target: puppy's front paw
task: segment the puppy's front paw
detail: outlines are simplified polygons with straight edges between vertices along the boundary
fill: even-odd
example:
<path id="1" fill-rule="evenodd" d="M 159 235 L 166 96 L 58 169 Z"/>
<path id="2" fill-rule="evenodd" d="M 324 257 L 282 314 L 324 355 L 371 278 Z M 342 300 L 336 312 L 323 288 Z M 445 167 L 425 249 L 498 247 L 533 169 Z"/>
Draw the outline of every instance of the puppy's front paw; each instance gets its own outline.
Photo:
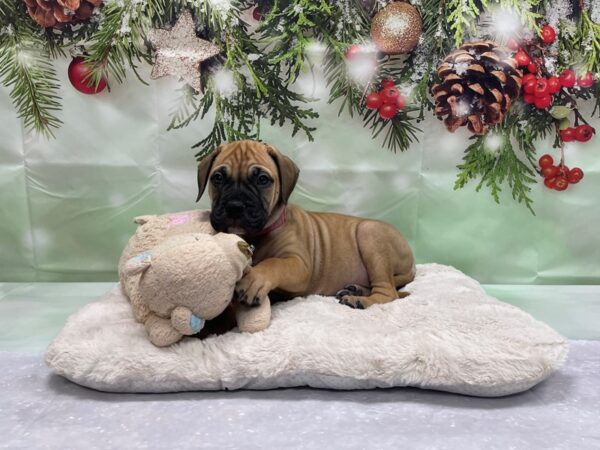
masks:
<path id="1" fill-rule="evenodd" d="M 272 288 L 272 285 L 268 278 L 256 270 L 251 268 L 236 285 L 235 291 L 239 302 L 249 306 L 255 306 L 261 304 L 266 298 Z"/>

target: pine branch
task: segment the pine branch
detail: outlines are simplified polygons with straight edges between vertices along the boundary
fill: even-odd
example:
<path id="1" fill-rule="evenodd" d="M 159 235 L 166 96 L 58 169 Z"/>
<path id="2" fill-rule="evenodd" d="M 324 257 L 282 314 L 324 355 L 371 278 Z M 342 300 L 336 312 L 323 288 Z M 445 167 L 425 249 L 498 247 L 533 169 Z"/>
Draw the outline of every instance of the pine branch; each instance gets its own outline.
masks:
<path id="1" fill-rule="evenodd" d="M 360 106 L 363 94 L 363 90 L 359 89 L 349 78 L 347 74 L 347 68 L 343 53 L 341 54 L 335 46 L 328 46 L 325 55 L 324 72 L 328 87 L 330 91 L 328 102 L 330 104 L 339 100 L 340 106 L 339 105 L 338 115 L 342 114 L 345 109 L 351 118 L 356 113 L 360 111 Z"/>
<path id="2" fill-rule="evenodd" d="M 101 20 L 97 32 L 92 35 L 87 49 L 89 53 L 85 60 L 94 68 L 89 78 L 92 84 L 97 85 L 103 77 L 109 74 L 119 83 L 123 82 L 127 68 L 131 68 L 141 82 L 145 83 L 137 70 L 138 64 L 143 61 L 152 64 L 152 57 L 149 49 L 142 44 L 148 40 L 148 34 L 151 24 L 155 22 L 162 22 L 165 16 L 170 17 L 170 11 L 178 2 L 166 0 L 146 0 L 142 2 L 135 0 L 123 0 L 106 3 L 102 9 Z"/>
<path id="3" fill-rule="evenodd" d="M 479 7 L 474 0 L 448 0 L 445 4 L 447 22 L 448 22 L 450 30 L 453 34 L 454 42 L 455 46 L 460 46 L 463 42 L 465 34 L 475 26 L 475 22 L 481 11 Z M 482 0 L 482 6 L 487 7 L 487 0 Z"/>
<path id="4" fill-rule="evenodd" d="M 531 190 L 530 186 L 536 182 L 534 167 L 535 163 L 535 149 L 533 135 L 518 124 L 516 116 L 511 116 L 503 126 L 495 126 L 491 133 L 500 141 L 499 145 L 489 140 L 487 136 L 474 137 L 475 141 L 466 149 L 462 164 L 458 165 L 459 172 L 453 189 L 463 188 L 470 180 L 481 179 L 476 187 L 477 193 L 485 186 L 490 189 L 490 193 L 496 202 L 500 204 L 500 193 L 505 182 L 511 190 L 512 198 L 518 202 L 523 204 L 535 215 L 532 205 L 533 202 L 529 194 Z M 515 139 L 527 163 L 518 156 L 513 146 L 511 138 Z"/>
<path id="5" fill-rule="evenodd" d="M 415 119 L 408 114 L 418 109 L 409 107 L 398 113 L 393 119 L 387 120 L 382 120 L 378 112 L 374 110 L 364 109 L 364 124 L 371 129 L 373 140 L 383 134 L 383 140 L 382 145 L 388 148 L 395 153 L 407 150 L 411 143 L 415 140 L 417 140 L 416 133 L 422 131 L 412 123 Z"/>
<path id="6" fill-rule="evenodd" d="M 582 53 L 584 69 L 593 73 L 597 73 L 600 72 L 600 24 L 597 24 L 592 21 L 587 11 L 582 10 L 580 16 L 579 31 L 580 29 L 580 50 Z"/>
<path id="7" fill-rule="evenodd" d="M 49 52 L 42 31 L 24 13 L 21 3 L 2 1 L 0 5 L 0 76 L 0 82 L 11 89 L 10 94 L 17 112 L 18 117 L 22 119 L 26 130 L 36 130 L 46 137 L 53 136 L 53 130 L 59 127 L 62 123 L 55 113 L 61 110 L 59 91 L 59 84 L 55 70 L 51 63 Z"/>

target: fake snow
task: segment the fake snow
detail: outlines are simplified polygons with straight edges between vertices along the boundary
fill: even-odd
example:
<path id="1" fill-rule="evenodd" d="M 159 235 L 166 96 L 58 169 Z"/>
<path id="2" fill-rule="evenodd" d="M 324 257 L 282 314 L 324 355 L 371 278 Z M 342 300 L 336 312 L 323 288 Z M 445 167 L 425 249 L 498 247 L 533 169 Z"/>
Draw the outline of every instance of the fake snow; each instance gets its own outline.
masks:
<path id="1" fill-rule="evenodd" d="M 469 65 L 469 64 L 465 62 L 460 62 L 462 63 L 458 63 L 454 64 L 454 69 L 456 74 L 459 75 L 464 75 L 466 72 Z"/>

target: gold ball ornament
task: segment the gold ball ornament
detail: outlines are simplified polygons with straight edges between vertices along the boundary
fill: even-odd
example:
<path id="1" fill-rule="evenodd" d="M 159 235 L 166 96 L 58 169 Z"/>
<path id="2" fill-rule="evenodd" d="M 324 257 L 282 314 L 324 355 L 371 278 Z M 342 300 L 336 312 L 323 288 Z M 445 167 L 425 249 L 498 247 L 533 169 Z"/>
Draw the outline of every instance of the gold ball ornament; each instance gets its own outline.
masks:
<path id="1" fill-rule="evenodd" d="M 399 54 L 408 53 L 416 47 L 422 33 L 422 22 L 420 14 L 416 8 L 410 4 L 405 2 L 393 2 L 386 6 L 374 16 L 371 25 L 371 36 L 374 43 L 379 50 L 387 54 Z"/>

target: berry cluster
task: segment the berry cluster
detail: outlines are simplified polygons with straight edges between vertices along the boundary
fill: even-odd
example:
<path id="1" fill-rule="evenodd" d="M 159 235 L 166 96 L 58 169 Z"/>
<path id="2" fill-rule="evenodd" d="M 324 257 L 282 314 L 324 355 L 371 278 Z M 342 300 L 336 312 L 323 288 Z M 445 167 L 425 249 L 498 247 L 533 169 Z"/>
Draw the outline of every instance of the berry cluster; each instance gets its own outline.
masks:
<path id="1" fill-rule="evenodd" d="M 366 97 L 366 107 L 378 111 L 381 118 L 386 120 L 391 119 L 396 116 L 397 113 L 405 107 L 405 100 L 396 87 L 393 80 L 386 80 L 382 82 L 381 91 L 369 93 Z"/>
<path id="2" fill-rule="evenodd" d="M 567 189 L 569 185 L 578 183 L 584 176 L 583 171 L 577 167 L 570 169 L 561 161 L 559 165 L 554 165 L 554 161 L 550 154 L 544 154 L 539 160 L 540 171 L 542 176 L 544 177 L 544 183 L 546 187 L 559 191 L 563 191 Z"/>
<path id="3" fill-rule="evenodd" d="M 556 166 L 553 159 L 549 154 L 543 155 L 539 161 L 539 172 L 543 176 L 545 187 L 564 192 L 570 185 L 578 183 L 583 178 L 584 174 L 580 168 L 569 169 L 564 163 L 564 143 L 573 141 L 586 142 L 590 140 L 595 132 L 594 128 L 588 125 L 578 109 L 574 94 L 576 89 L 587 89 L 592 87 L 595 82 L 592 73 L 588 72 L 578 78 L 573 70 L 567 69 L 556 75 L 548 72 L 545 63 L 545 59 L 550 50 L 543 45 L 549 45 L 555 42 L 557 36 L 554 27 L 545 24 L 540 30 L 539 41 L 527 41 L 520 43 L 511 38 L 506 45 L 515 52 L 514 57 L 517 63 L 526 73 L 522 79 L 523 101 L 541 110 L 550 109 L 548 113 L 553 117 L 557 134 L 557 145 L 560 144 L 561 157 L 559 162 Z M 575 121 L 572 127 L 569 117 L 573 113 L 575 117 Z"/>
<path id="4" fill-rule="evenodd" d="M 569 127 L 562 129 L 559 133 L 560 139 L 564 142 L 570 142 L 574 141 L 585 142 L 589 141 L 595 132 L 594 128 L 587 124 L 583 124 L 575 127 Z"/>
<path id="5" fill-rule="evenodd" d="M 587 72 L 584 76 L 577 77 L 574 71 L 570 69 L 566 69 L 558 76 L 546 76 L 542 75 L 547 72 L 543 66 L 543 51 L 536 45 L 529 45 L 529 47 L 540 49 L 540 56 L 536 58 L 532 58 L 527 50 L 526 46 L 522 46 L 514 39 L 509 39 L 507 44 L 510 49 L 516 51 L 514 58 L 519 66 L 524 68 L 529 72 L 522 78 L 523 99 L 526 103 L 534 105 L 537 109 L 547 109 L 553 104 L 554 96 L 560 92 L 562 88 L 572 88 L 576 85 L 583 89 L 593 87 L 595 81 L 591 72 Z M 544 25 L 541 29 L 540 38 L 543 43 L 549 45 L 553 43 L 556 39 L 556 32 L 552 26 L 548 25 Z"/>

